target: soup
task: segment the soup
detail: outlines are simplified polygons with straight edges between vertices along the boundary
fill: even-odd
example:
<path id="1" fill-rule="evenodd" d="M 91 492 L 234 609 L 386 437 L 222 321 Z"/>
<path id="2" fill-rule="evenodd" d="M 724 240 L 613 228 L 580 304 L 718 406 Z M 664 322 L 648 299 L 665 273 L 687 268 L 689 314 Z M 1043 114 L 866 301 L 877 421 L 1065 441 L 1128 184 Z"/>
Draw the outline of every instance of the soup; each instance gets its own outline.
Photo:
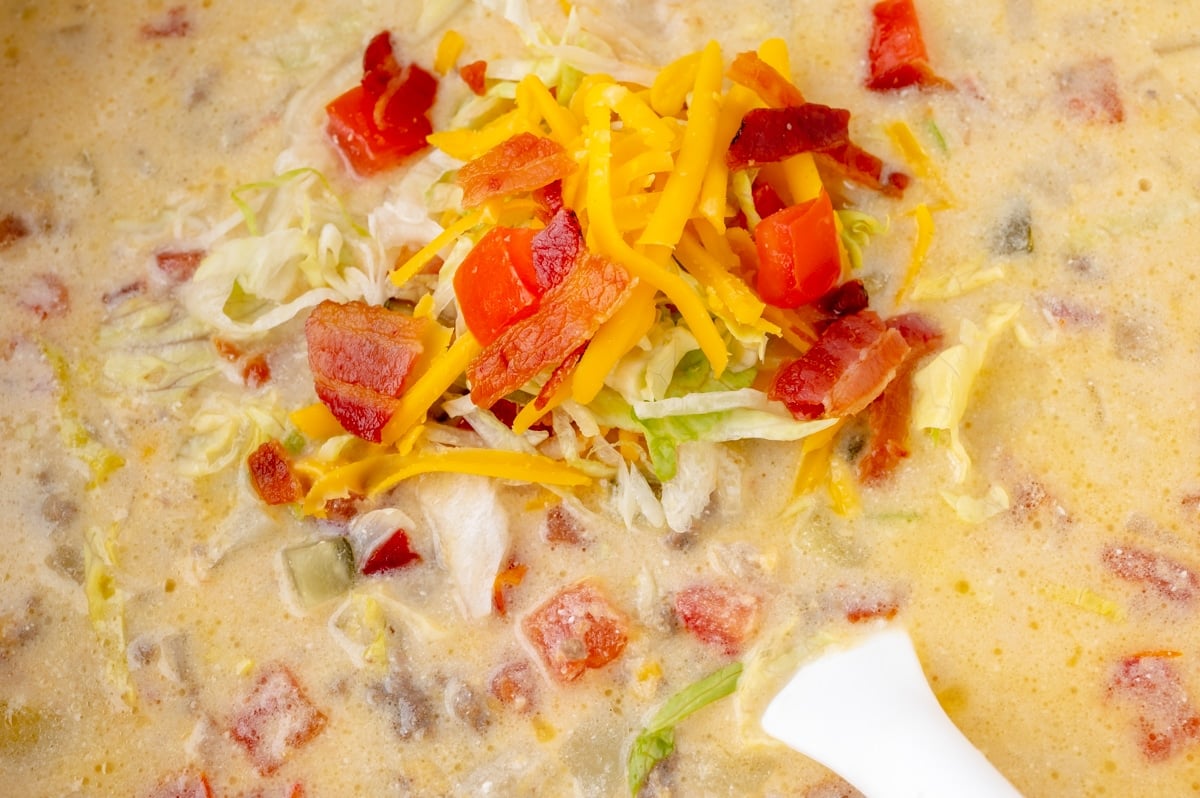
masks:
<path id="1" fill-rule="evenodd" d="M 3 504 L 9 520 L 0 597 L 0 793 L 27 795 L 854 795 L 854 787 L 761 733 L 761 710 L 799 664 L 885 623 L 906 627 L 946 713 L 1024 795 L 1178 795 L 1197 791 L 1197 506 L 1195 275 L 1190 263 L 1197 209 L 1197 11 L 1174 4 L 917 3 L 925 54 L 886 44 L 906 5 L 827 2 L 761 4 L 750 14 L 721 3 L 300 3 L 282 13 L 248 4 L 10 5 L 5 11 L 0 221 Z M 737 129 L 745 161 L 692 157 L 705 124 L 720 156 Z M 836 255 L 834 274 L 794 266 L 825 246 Z M 718 164 L 715 193 L 685 167 Z M 371 124 L 408 131 L 377 147 Z M 824 142 L 791 141 L 801 122 Z M 681 694 L 699 708 L 671 714 Z"/>

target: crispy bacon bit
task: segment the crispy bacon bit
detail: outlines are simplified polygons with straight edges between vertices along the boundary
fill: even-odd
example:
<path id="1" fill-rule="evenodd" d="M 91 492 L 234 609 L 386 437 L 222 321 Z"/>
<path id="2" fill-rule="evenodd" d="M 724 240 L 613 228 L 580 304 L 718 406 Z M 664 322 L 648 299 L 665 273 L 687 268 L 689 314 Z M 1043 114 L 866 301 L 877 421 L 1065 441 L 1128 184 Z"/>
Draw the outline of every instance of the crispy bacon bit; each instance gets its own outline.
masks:
<path id="1" fill-rule="evenodd" d="M 324 301 L 314 309 L 305 326 L 310 366 L 314 375 L 317 394 L 347 431 L 373 442 L 380 442 L 382 428 L 395 412 L 396 400 L 406 388 L 414 367 L 424 350 L 424 338 L 431 320 L 418 319 L 359 301 L 342 304 Z"/>
<path id="2" fill-rule="evenodd" d="M 1109 570 L 1121 579 L 1138 583 L 1158 594 L 1162 598 L 1181 603 L 1192 603 L 1200 593 L 1200 578 L 1194 570 L 1164 555 L 1124 546 L 1109 546 L 1103 551 L 1102 560 Z"/>
<path id="3" fill-rule="evenodd" d="M 848 595 L 842 597 L 844 611 L 846 619 L 851 623 L 860 623 L 879 619 L 890 620 L 898 614 L 900 607 L 899 598 L 893 593 L 885 593 L 880 590 L 873 593 L 859 592 Z"/>
<path id="4" fill-rule="evenodd" d="M 600 327 L 624 301 L 634 281 L 623 267 L 603 257 L 585 252 L 579 258 L 565 280 L 544 294 L 536 311 L 506 328 L 495 341 L 488 345 L 468 368 L 472 400 L 477 406 L 486 408 L 548 367 L 560 364 L 573 352 L 588 342 Z"/>
<path id="5" fill-rule="evenodd" d="M 551 139 L 526 132 L 513 136 L 462 167 L 456 177 L 456 182 L 463 190 L 463 206 L 467 208 L 475 207 L 491 197 L 533 191 L 572 174 L 579 166 L 564 147 Z"/>
<path id="6" fill-rule="evenodd" d="M 30 229 L 27 223 L 20 217 L 12 213 L 7 213 L 0 217 L 0 251 L 4 250 L 30 234 Z"/>
<path id="7" fill-rule="evenodd" d="M 305 496 L 303 486 L 292 468 L 291 460 L 286 450 L 278 440 L 272 439 L 262 444 L 248 456 L 247 462 L 253 486 L 266 504 L 271 505 L 285 504 L 297 501 Z"/>
<path id="8" fill-rule="evenodd" d="M 18 299 L 20 305 L 43 321 L 52 317 L 57 318 L 66 314 L 70 307 L 68 288 L 61 278 L 52 273 L 41 273 L 31 277 L 21 289 Z"/>
<path id="9" fill-rule="evenodd" d="M 155 262 L 158 269 L 175 283 L 182 283 L 191 279 L 205 256 L 205 252 L 201 250 L 163 250 L 155 254 Z"/>
<path id="10" fill-rule="evenodd" d="M 259 354 L 247 359 L 242 368 L 242 377 L 244 384 L 251 388 L 259 388 L 271 379 L 271 370 L 265 355 Z"/>
<path id="11" fill-rule="evenodd" d="M 145 794 L 145 798 L 212 798 L 213 794 L 206 773 L 182 772 L 171 777 L 161 782 L 151 791 Z"/>
<path id="12" fill-rule="evenodd" d="M 1060 95 L 1068 113 L 1079 120 L 1090 123 L 1115 124 L 1123 122 L 1125 117 L 1115 66 L 1112 59 L 1105 57 L 1075 64 L 1059 72 L 1057 76 Z"/>
<path id="13" fill-rule="evenodd" d="M 368 555 L 360 570 L 363 575 L 371 575 L 400 569 L 422 561 L 421 555 L 412 546 L 407 531 L 401 528 L 395 531 Z"/>
<path id="14" fill-rule="evenodd" d="M 324 505 L 324 517 L 327 521 L 344 524 L 353 519 L 359 512 L 358 504 L 365 497 L 353 493 L 349 496 L 330 499 Z"/>
<path id="15" fill-rule="evenodd" d="M 573 266 L 575 261 L 584 247 L 582 231 L 576 213 L 561 206 L 553 215 L 546 227 L 536 233 L 532 239 L 532 255 L 535 274 L 540 287 L 545 291 L 563 281 Z"/>
<path id="16" fill-rule="evenodd" d="M 579 347 L 565 358 L 553 371 L 542 386 L 533 402 L 535 409 L 544 411 L 553 396 L 571 375 L 581 360 L 586 349 L 586 345 Z"/>
<path id="17" fill-rule="evenodd" d="M 520 585 L 528 569 L 527 566 L 515 560 L 511 560 L 505 569 L 498 572 L 494 580 L 493 591 L 493 605 L 498 615 L 502 617 L 507 614 L 507 603 L 508 591 Z"/>
<path id="18" fill-rule="evenodd" d="M 753 109 L 745 115 L 738 131 L 730 145 L 726 158 L 730 170 L 737 170 L 783 160 L 799 153 L 833 150 L 849 142 L 848 124 L 850 117 L 850 111 L 811 103 L 806 103 L 798 106 Z"/>
<path id="19" fill-rule="evenodd" d="M 826 152 L 815 153 L 818 164 L 823 173 L 828 173 L 832 179 L 850 181 L 892 197 L 900 196 L 909 184 L 909 176 L 899 172 L 890 172 L 885 177 L 883 161 L 850 141 L 843 145 Z"/>
<path id="20" fill-rule="evenodd" d="M 538 215 L 544 220 L 548 220 L 564 208 L 561 180 L 555 180 L 532 192 L 532 198 L 541 206 L 543 213 Z"/>
<path id="21" fill-rule="evenodd" d="M 502 703 L 513 708 L 517 713 L 526 714 L 535 710 L 538 686 L 533 668 L 526 660 L 518 660 L 505 663 L 492 672 L 488 684 L 489 693 Z"/>
<path id="22" fill-rule="evenodd" d="M 585 531 L 578 519 L 560 504 L 553 507 L 548 511 L 545 522 L 543 536 L 546 541 L 552 545 L 559 544 L 574 546 L 585 546 L 587 542 Z"/>
<path id="23" fill-rule="evenodd" d="M 675 594 L 673 601 L 674 611 L 686 629 L 702 641 L 721 649 L 724 653 L 731 656 L 737 654 L 756 629 L 759 619 L 761 600 L 755 595 L 729 585 L 700 584 L 687 587 Z"/>
<path id="24" fill-rule="evenodd" d="M 912 401 L 912 376 L 920 359 L 940 346 L 942 339 L 941 330 L 927 318 L 915 313 L 902 315 L 888 320 L 887 327 L 900 333 L 909 349 L 897 370 L 894 378 L 868 407 L 868 423 L 871 430 L 871 437 L 867 450 L 858 463 L 859 480 L 865 484 L 877 483 L 892 473 L 899 461 L 909 455 L 908 440 Z"/>
<path id="25" fill-rule="evenodd" d="M 755 92 L 768 106 L 778 108 L 803 105 L 805 101 L 803 95 L 798 88 L 771 66 L 761 59 L 757 53 L 751 51 L 738 54 L 732 62 L 728 73 L 730 80 Z"/>
<path id="26" fill-rule="evenodd" d="M 798 359 L 782 366 L 775 376 L 770 389 L 770 398 L 782 401 L 797 418 L 852 415 L 863 409 L 881 394 L 894 377 L 910 349 L 901 333 L 889 327 L 872 311 L 868 310 L 834 320 L 822 333 L 812 348 Z"/>
<path id="27" fill-rule="evenodd" d="M 596 586 L 585 582 L 565 587 L 524 618 L 521 625 L 524 633 L 538 654 L 550 675 L 563 683 L 578 680 L 587 669 L 597 669 L 613 661 L 623 652 L 628 640 L 628 620 Z"/>
<path id="28" fill-rule="evenodd" d="M 1151 652 L 1136 654 L 1121 660 L 1108 684 L 1108 695 L 1118 698 L 1137 715 L 1136 728 L 1141 749 L 1146 759 L 1152 762 L 1162 762 L 1172 757 L 1186 747 L 1200 741 L 1200 717 L 1195 710 L 1182 678 L 1172 660 L 1177 656 L 1174 652 Z"/>
<path id="29" fill-rule="evenodd" d="M 144 39 L 183 38 L 191 31 L 192 22 L 188 19 L 187 7 L 180 5 L 169 9 L 162 18 L 155 22 L 142 24 L 141 34 Z"/>
<path id="30" fill-rule="evenodd" d="M 938 87 L 953 88 L 952 84 L 936 74 L 931 67 L 913 0 L 883 0 L 873 6 L 873 30 L 868 52 L 870 72 L 866 85 L 869 89 L 884 91 L 916 86 L 923 88 Z"/>
<path id="31" fill-rule="evenodd" d="M 487 62 L 483 60 L 478 60 L 465 65 L 459 69 L 459 75 L 475 95 L 481 96 L 485 94 L 486 90 L 486 76 Z"/>
<path id="32" fill-rule="evenodd" d="M 290 752 L 306 744 L 322 731 L 327 721 L 326 716 L 311 702 L 290 670 L 281 664 L 274 664 L 264 668 L 253 687 L 241 700 L 240 707 L 231 720 L 230 736 L 244 749 L 261 775 L 268 776 L 281 766 Z"/>

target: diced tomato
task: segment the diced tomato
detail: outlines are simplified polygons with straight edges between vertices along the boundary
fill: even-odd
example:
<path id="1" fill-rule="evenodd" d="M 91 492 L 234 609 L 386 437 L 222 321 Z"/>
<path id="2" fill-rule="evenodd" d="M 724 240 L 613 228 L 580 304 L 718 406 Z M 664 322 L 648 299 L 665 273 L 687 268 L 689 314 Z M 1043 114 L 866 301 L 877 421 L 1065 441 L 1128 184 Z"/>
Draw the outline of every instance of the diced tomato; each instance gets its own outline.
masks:
<path id="1" fill-rule="evenodd" d="M 305 325 L 309 362 L 318 396 L 347 431 L 378 443 L 383 427 L 395 411 L 397 399 L 409 385 L 435 322 L 426 318 L 416 318 L 378 306 L 356 301 L 342 304 L 326 301 L 314 308 Z"/>
<path id="2" fill-rule="evenodd" d="M 1102 560 L 1109 570 L 1121 579 L 1138 583 L 1151 590 L 1161 597 L 1182 604 L 1192 603 L 1200 594 L 1200 579 L 1195 570 L 1165 555 L 1126 546 L 1109 546 L 1103 551 Z"/>
<path id="3" fill-rule="evenodd" d="M 1121 700 L 1136 716 L 1136 730 L 1141 749 L 1147 760 L 1154 762 L 1165 761 L 1200 740 L 1200 719 L 1182 678 L 1173 661 L 1177 655 L 1173 652 L 1147 652 L 1126 657 L 1116 667 L 1108 685 L 1109 695 Z"/>
<path id="4" fill-rule="evenodd" d="M 31 231 L 26 221 L 21 217 L 12 213 L 5 213 L 0 218 L 0 250 L 4 250 L 15 243 L 29 236 Z"/>
<path id="5" fill-rule="evenodd" d="M 909 176 L 896 170 L 885 174 L 883 161 L 852 142 L 848 143 L 814 154 L 823 175 L 830 175 L 825 178 L 827 183 L 830 179 L 854 182 L 888 196 L 896 197 L 901 196 L 909 184 L 910 180 Z"/>
<path id="6" fill-rule="evenodd" d="M 397 166 L 409 156 L 425 148 L 427 136 L 432 133 L 432 126 L 426 116 L 415 117 L 409 125 L 397 125 L 381 128 L 375 121 L 376 100 L 359 85 L 354 87 L 326 105 L 328 120 L 326 131 L 355 173 L 364 176 L 369 176 Z"/>
<path id="7" fill-rule="evenodd" d="M 780 307 L 793 308 L 817 300 L 837 284 L 842 273 L 841 252 L 833 208 L 828 194 L 824 191 L 812 200 L 788 207 L 763 219 L 755 230 L 754 237 L 758 258 L 757 291 L 763 302 Z"/>
<path id="8" fill-rule="evenodd" d="M 584 246 L 582 231 L 576 213 L 561 206 L 554 213 L 546 227 L 536 233 L 532 241 L 532 254 L 534 270 L 538 285 L 544 291 L 560 283 L 571 269 Z"/>
<path id="9" fill-rule="evenodd" d="M 754 91 L 768 106 L 778 108 L 803 105 L 805 101 L 803 95 L 798 88 L 775 69 L 764 61 L 757 53 L 751 51 L 740 53 L 733 59 L 728 73 L 731 81 Z"/>
<path id="10" fill-rule="evenodd" d="M 361 568 L 361 574 L 370 575 L 399 569 L 422 561 L 420 554 L 412 548 L 410 539 L 405 529 L 397 529 L 384 541 L 369 554 Z"/>
<path id="11" fill-rule="evenodd" d="M 499 666 L 490 676 L 488 686 L 489 693 L 504 704 L 523 714 L 531 712 L 536 706 L 538 685 L 533 667 L 526 660 L 515 660 Z"/>
<path id="12" fill-rule="evenodd" d="M 491 197 L 534 191 L 570 175 L 578 169 L 578 164 L 563 146 L 551 139 L 525 132 L 511 137 L 461 167 L 456 176 L 456 182 L 463 190 L 463 206 L 467 208 L 475 207 Z"/>
<path id="13" fill-rule="evenodd" d="M 700 584 L 687 587 L 675 594 L 673 601 L 674 611 L 686 629 L 702 641 L 720 649 L 729 655 L 737 654 L 756 629 L 759 619 L 761 600 L 755 595 L 730 585 Z"/>
<path id="14" fill-rule="evenodd" d="M 534 265 L 532 244 L 536 231 L 530 228 L 514 228 L 497 226 L 489 229 L 468 254 L 455 273 L 453 282 L 460 309 L 467 327 L 479 342 L 485 346 L 492 343 L 509 324 L 533 314 L 542 291 Z"/>
<path id="15" fill-rule="evenodd" d="M 883 0 L 873 7 L 873 29 L 868 53 L 870 73 L 866 83 L 867 88 L 880 91 L 898 89 L 914 85 L 925 87 L 943 86 L 951 87 L 950 83 L 937 75 L 930 66 L 927 52 L 913 0 Z"/>
<path id="16" fill-rule="evenodd" d="M 144 798 L 213 798 L 213 793 L 206 774 L 189 771 L 177 774 L 161 782 L 152 790 L 145 794 Z"/>
<path id="17" fill-rule="evenodd" d="M 179 283 L 185 282 L 191 278 L 200 264 L 205 254 L 203 250 L 164 250 L 154 254 L 157 268 L 174 282 Z"/>
<path id="18" fill-rule="evenodd" d="M 272 505 L 286 504 L 297 501 L 304 497 L 304 489 L 298 477 L 292 469 L 291 460 L 283 446 L 278 440 L 272 439 L 262 444 L 248 456 L 247 462 L 253 486 L 265 503 Z"/>
<path id="19" fill-rule="evenodd" d="M 779 161 L 804 152 L 819 152 L 834 149 L 849 142 L 849 111 L 811 103 L 779 108 L 756 108 L 746 113 L 726 155 L 726 163 L 732 171 Z"/>
<path id="20" fill-rule="evenodd" d="M 570 682 L 579 679 L 586 670 L 600 668 L 616 659 L 623 652 L 628 640 L 628 620 L 596 586 L 585 582 L 565 587 L 523 619 L 521 628 L 550 674 L 559 681 Z"/>
<path id="21" fill-rule="evenodd" d="M 326 716 L 309 699 L 291 671 L 282 665 L 275 664 L 264 668 L 250 691 L 243 696 L 231 721 L 230 736 L 246 751 L 260 775 L 270 775 L 281 766 L 290 752 L 306 744 L 322 731 L 327 721 Z"/>
<path id="22" fill-rule="evenodd" d="M 486 76 L 487 62 L 483 60 L 478 60 L 465 65 L 459 69 L 459 75 L 475 95 L 481 96 L 485 94 L 486 90 Z"/>
<path id="23" fill-rule="evenodd" d="M 59 276 L 51 272 L 42 272 L 29 277 L 19 290 L 18 303 L 24 308 L 42 320 L 64 316 L 70 310 L 70 299 L 68 287 Z"/>
<path id="24" fill-rule="evenodd" d="M 856 414 L 878 397 L 892 380 L 910 349 L 901 333 L 888 327 L 873 311 L 865 310 L 836 320 L 823 330 L 816 343 L 801 357 L 782 366 L 776 374 L 769 391 L 769 397 L 783 402 L 797 418 L 837 417 Z"/>
<path id="25" fill-rule="evenodd" d="M 502 397 L 519 388 L 545 369 L 560 364 L 593 337 L 599 328 L 620 306 L 632 288 L 633 280 L 622 266 L 606 258 L 585 251 L 579 257 L 565 280 L 546 292 L 533 314 L 508 326 L 468 367 L 472 399 L 477 406 L 486 408 Z"/>
<path id="26" fill-rule="evenodd" d="M 1101 58 L 1074 64 L 1057 74 L 1061 96 L 1068 112 L 1077 119 L 1087 122 L 1106 124 L 1116 124 L 1124 121 L 1125 114 L 1115 67 L 1111 58 Z"/>

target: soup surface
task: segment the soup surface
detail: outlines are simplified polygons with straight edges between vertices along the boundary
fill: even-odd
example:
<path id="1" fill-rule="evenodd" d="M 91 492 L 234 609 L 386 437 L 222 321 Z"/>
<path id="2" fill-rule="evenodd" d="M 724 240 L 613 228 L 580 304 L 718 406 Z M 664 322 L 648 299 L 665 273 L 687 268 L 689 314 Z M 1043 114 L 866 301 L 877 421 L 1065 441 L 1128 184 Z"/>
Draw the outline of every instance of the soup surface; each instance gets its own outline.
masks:
<path id="1" fill-rule="evenodd" d="M 1200 6 L 1173 2 L 916 1 L 925 49 L 887 74 L 887 30 L 868 1 L 684 2 L 323 2 L 3 3 L 0 139 L 0 508 L 0 795 L 674 795 L 855 796 L 852 786 L 762 734 L 760 712 L 798 664 L 885 623 L 908 629 L 937 698 L 964 732 L 1025 796 L 1184 795 L 1200 791 L 1200 580 L 1199 285 L 1195 260 L 1200 183 Z M 836 274 L 794 302 L 767 283 L 779 251 L 808 260 L 825 242 Z M 375 124 L 419 141 L 396 165 L 354 137 Z M 789 109 L 740 125 L 751 163 L 722 160 L 744 111 Z M 530 244 L 471 259 L 493 227 Z M 827 228 L 771 227 L 792 206 L 823 217 Z M 812 125 L 837 143 L 792 147 L 792 128 Z M 682 693 L 703 706 L 664 725 L 662 708 Z M 553 148 L 503 152 L 502 142 L 531 131 Z M 371 101 L 325 108 L 357 86 Z"/>

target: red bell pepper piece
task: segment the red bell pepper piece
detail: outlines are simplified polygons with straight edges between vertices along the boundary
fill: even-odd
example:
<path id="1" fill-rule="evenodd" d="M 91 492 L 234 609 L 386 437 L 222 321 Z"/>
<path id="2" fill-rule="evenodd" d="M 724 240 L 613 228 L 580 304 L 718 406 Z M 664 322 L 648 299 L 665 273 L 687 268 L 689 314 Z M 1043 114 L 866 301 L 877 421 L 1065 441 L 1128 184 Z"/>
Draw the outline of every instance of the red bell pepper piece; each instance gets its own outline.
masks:
<path id="1" fill-rule="evenodd" d="M 481 344 L 488 345 L 510 324 L 531 314 L 542 291 L 534 264 L 532 242 L 536 231 L 530 228 L 498 227 L 489 229 L 460 265 L 454 276 L 454 289 L 467 327 Z"/>
<path id="2" fill-rule="evenodd" d="M 818 299 L 837 284 L 842 270 L 838 233 L 831 201 L 827 193 L 823 191 L 817 198 L 777 211 L 761 221 L 754 232 L 754 236 L 759 263 L 756 285 L 760 297 L 764 302 L 779 307 L 794 308 Z"/>

